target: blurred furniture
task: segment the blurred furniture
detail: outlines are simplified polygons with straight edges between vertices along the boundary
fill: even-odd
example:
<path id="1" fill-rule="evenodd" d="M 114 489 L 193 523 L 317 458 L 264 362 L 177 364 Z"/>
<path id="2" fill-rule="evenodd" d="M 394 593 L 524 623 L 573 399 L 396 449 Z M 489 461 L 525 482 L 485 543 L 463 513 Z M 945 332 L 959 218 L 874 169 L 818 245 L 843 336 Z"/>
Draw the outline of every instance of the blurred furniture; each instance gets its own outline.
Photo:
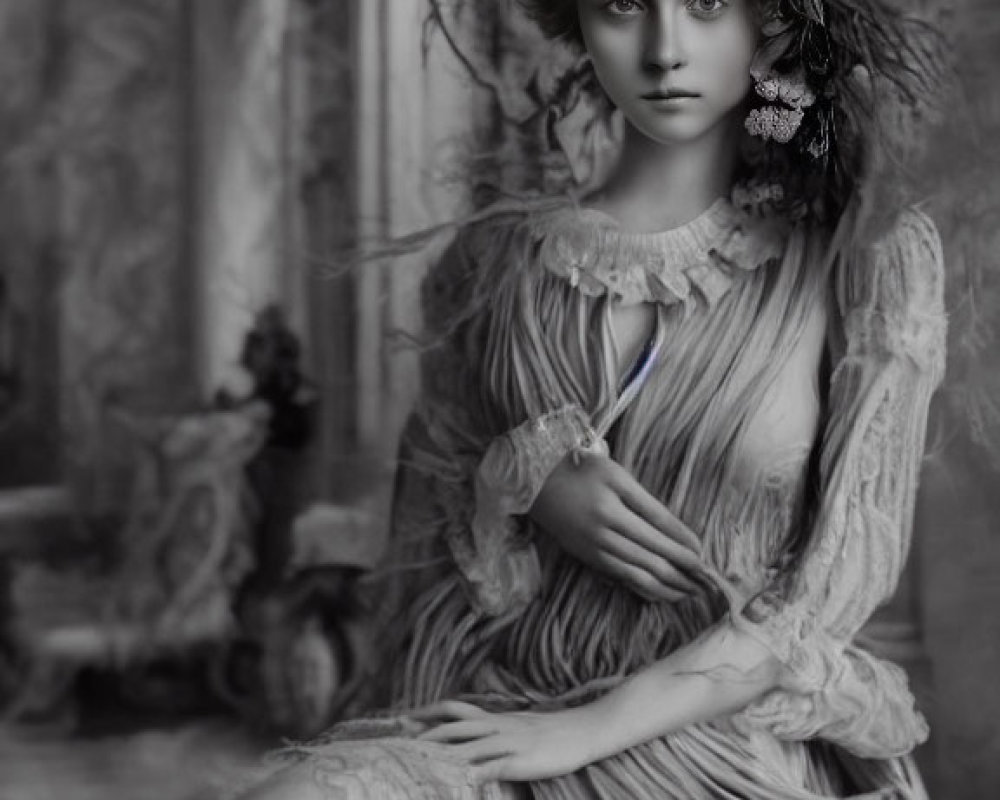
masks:
<path id="1" fill-rule="evenodd" d="M 144 419 L 122 418 L 122 423 L 131 428 L 138 449 L 132 495 L 126 518 L 115 530 L 79 543 L 74 552 L 53 559 L 52 553 L 67 549 L 66 522 L 74 518 L 68 500 L 61 495 L 24 493 L 16 513 L 20 534 L 8 536 L 8 600 L 5 637 L 17 680 L 15 696 L 8 696 L 5 711 L 7 717 L 26 719 L 44 715 L 67 699 L 67 689 L 83 666 L 109 667 L 125 671 L 166 656 L 180 657 L 196 648 L 215 645 L 233 635 L 232 599 L 237 587 L 254 565 L 252 541 L 253 501 L 247 490 L 244 469 L 266 436 L 268 411 L 261 403 L 238 409 Z M 30 532 L 45 531 L 50 524 L 59 539 L 47 546 Z M 32 497 L 37 511 L 31 514 Z"/>
<path id="2" fill-rule="evenodd" d="M 22 659 L 15 642 L 12 588 L 13 576 L 19 559 L 27 557 L 39 557 L 57 543 L 65 540 L 72 527 L 73 514 L 71 497 L 66 489 L 54 485 L 0 490 L 0 707 L 11 701 L 18 690 Z"/>
<path id="3" fill-rule="evenodd" d="M 248 583 L 239 600 L 240 634 L 229 642 L 228 657 L 215 661 L 214 687 L 247 721 L 297 739 L 314 736 L 335 722 L 360 685 L 371 648 L 369 611 L 361 600 L 357 581 L 375 565 L 378 554 L 372 547 L 377 517 L 363 509 L 320 504 L 309 507 L 292 522 L 287 557 L 280 579 L 267 585 Z"/>

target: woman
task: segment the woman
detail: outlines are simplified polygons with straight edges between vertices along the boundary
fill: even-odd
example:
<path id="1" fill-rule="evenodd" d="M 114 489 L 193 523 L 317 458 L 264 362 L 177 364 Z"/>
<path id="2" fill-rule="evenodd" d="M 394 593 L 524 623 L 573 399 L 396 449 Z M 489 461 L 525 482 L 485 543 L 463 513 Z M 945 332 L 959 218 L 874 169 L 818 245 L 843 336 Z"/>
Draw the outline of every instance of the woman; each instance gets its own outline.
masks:
<path id="1" fill-rule="evenodd" d="M 547 0 L 525 2 L 547 32 L 574 40 L 589 56 L 599 83 L 626 121 L 619 166 L 603 187 L 580 202 L 562 199 L 492 209 L 463 230 L 424 284 L 429 335 L 420 408 L 405 442 L 411 459 L 397 499 L 397 555 L 420 562 L 400 602 L 406 623 L 394 622 L 400 657 L 385 700 L 400 716 L 344 724 L 248 796 L 255 798 L 399 797 L 714 798 L 925 797 L 907 754 L 927 736 L 901 671 L 851 643 L 875 607 L 891 595 L 906 555 L 929 396 L 942 376 L 944 325 L 940 247 L 932 224 L 921 213 L 892 206 L 885 164 L 877 124 L 887 99 L 911 100 L 927 88 L 924 61 L 907 24 L 875 0 Z"/>

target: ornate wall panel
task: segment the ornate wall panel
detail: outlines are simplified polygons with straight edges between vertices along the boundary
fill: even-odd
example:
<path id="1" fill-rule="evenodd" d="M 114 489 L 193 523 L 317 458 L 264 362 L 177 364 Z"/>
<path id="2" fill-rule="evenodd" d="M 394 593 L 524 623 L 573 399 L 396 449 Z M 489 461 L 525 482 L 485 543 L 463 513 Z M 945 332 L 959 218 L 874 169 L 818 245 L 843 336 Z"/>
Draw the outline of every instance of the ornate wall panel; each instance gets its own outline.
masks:
<path id="1" fill-rule="evenodd" d="M 108 411 L 113 407 L 160 409 L 185 401 L 189 322 L 177 313 L 190 287 L 184 279 L 185 235 L 182 220 L 184 185 L 182 63 L 184 35 L 181 0 L 11 0 L 4 5 L 5 69 L 17 73 L 4 85 L 24 87 L 4 110 L 14 118 L 18 141 L 5 143 L 3 171 L 6 208 L 20 208 L 17 224 L 8 228 L 4 256 L 21 274 L 12 284 L 23 288 L 27 269 L 42 293 L 17 300 L 40 305 L 24 309 L 32 320 L 46 320 L 46 333 L 28 323 L 23 358 L 57 362 L 62 414 L 47 421 L 47 429 L 61 438 L 64 471 L 74 476 L 88 502 L 98 509 L 120 501 L 126 447 Z"/>

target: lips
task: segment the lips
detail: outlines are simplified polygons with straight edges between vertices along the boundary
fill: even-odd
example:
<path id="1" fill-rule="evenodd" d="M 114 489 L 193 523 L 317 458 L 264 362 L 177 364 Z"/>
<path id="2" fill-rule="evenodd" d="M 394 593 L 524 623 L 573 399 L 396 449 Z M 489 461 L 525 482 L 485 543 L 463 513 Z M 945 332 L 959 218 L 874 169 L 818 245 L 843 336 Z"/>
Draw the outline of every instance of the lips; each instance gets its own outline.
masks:
<path id="1" fill-rule="evenodd" d="M 641 98 L 647 100 L 665 100 L 685 98 L 695 98 L 701 96 L 697 93 L 681 89 L 670 89 L 660 90 L 658 89 L 641 95 Z"/>

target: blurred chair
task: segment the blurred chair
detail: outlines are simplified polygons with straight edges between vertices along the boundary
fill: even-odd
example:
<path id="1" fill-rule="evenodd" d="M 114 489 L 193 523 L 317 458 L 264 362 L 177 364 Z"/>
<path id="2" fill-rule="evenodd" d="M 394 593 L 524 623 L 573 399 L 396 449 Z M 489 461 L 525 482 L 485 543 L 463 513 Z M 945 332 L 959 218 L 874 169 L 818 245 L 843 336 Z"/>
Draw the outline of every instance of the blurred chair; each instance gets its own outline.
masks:
<path id="1" fill-rule="evenodd" d="M 78 671 L 88 665 L 124 671 L 221 642 L 233 636 L 237 627 L 232 610 L 235 591 L 254 565 L 253 541 L 254 501 L 248 489 L 244 469 L 266 438 L 268 414 L 265 404 L 250 404 L 236 409 L 146 419 L 121 417 L 138 445 L 133 488 L 124 524 L 114 534 L 108 557 L 77 558 L 62 564 L 49 564 L 36 547 L 8 555 L 10 576 L 7 641 L 17 654 L 19 685 L 3 711 L 8 718 L 28 718 L 60 704 Z"/>

